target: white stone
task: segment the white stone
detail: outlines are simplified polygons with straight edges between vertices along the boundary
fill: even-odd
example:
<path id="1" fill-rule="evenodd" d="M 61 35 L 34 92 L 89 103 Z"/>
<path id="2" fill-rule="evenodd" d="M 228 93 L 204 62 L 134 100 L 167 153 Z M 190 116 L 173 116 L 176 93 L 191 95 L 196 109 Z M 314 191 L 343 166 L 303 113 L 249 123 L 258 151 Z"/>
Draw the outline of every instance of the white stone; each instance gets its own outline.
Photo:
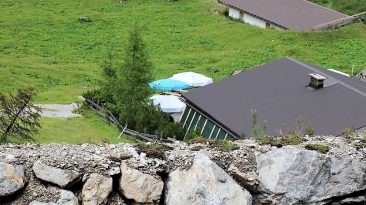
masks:
<path id="1" fill-rule="evenodd" d="M 75 183 L 80 179 L 80 173 L 77 172 L 72 170 L 66 170 L 49 166 L 44 164 L 39 160 L 35 162 L 33 166 L 33 170 L 36 176 L 40 179 L 57 185 L 63 188 L 72 186 Z"/>
<path id="2" fill-rule="evenodd" d="M 107 204 L 108 200 L 108 197 L 112 190 L 112 178 L 110 177 L 106 177 L 102 175 L 94 173 L 90 175 L 90 176 L 84 185 L 82 191 L 82 195 L 83 205 L 103 205 Z"/>
<path id="3" fill-rule="evenodd" d="M 152 176 L 141 172 L 138 170 L 128 167 L 126 163 L 121 163 L 121 171 L 122 175 L 120 179 L 119 186 L 120 192 L 128 199 L 133 200 L 138 203 L 158 203 L 160 200 L 164 185 L 163 181 Z"/>
<path id="4" fill-rule="evenodd" d="M 233 204 L 238 205 L 252 205 L 252 198 L 251 194 L 240 186 L 223 170 L 205 155 L 201 153 L 197 153 L 192 166 L 189 170 L 185 171 L 176 170 L 170 173 L 166 191 L 166 205 L 184 205 L 188 204 L 199 205 L 214 205 L 221 204 L 229 205 Z"/>
<path id="5" fill-rule="evenodd" d="M 325 157 L 314 151 L 296 149 L 283 148 L 257 155 L 257 169 L 259 174 L 260 188 L 263 198 L 270 198 L 272 204 L 297 204 L 301 203 L 310 204 L 321 204 L 332 198 L 345 196 L 358 191 L 366 190 L 366 165 L 356 160 L 349 157 L 338 159 L 333 156 Z"/>

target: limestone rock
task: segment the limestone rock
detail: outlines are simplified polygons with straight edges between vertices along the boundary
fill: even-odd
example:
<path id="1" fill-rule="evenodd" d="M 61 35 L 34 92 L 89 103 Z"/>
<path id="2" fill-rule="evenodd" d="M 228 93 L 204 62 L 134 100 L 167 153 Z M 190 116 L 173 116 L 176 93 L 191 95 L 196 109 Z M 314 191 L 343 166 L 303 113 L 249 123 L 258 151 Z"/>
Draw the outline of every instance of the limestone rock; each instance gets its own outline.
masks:
<path id="1" fill-rule="evenodd" d="M 74 184 L 78 181 L 80 180 L 80 173 L 77 172 L 72 170 L 66 170 L 49 166 L 44 164 L 39 160 L 38 160 L 34 163 L 33 168 L 33 170 L 36 176 L 40 179 L 57 185 L 63 188 L 72 186 Z"/>
<path id="2" fill-rule="evenodd" d="M 13 194 L 24 187 L 26 183 L 25 172 L 24 167 L 21 165 L 12 165 L 5 162 L 0 162 L 0 197 L 8 196 Z"/>
<path id="3" fill-rule="evenodd" d="M 258 191 L 258 183 L 259 185 L 257 173 L 253 171 L 245 172 L 241 172 L 238 168 L 233 165 L 229 165 L 231 166 L 228 168 L 228 172 L 239 184 L 240 185 L 246 189 L 251 192 L 257 193 Z"/>
<path id="4" fill-rule="evenodd" d="M 323 156 L 317 152 L 299 149 L 285 148 L 280 149 L 276 149 L 266 153 L 258 154 L 257 159 L 257 167 L 259 174 L 261 196 L 259 198 L 263 204 L 270 201 L 274 204 L 297 204 L 301 203 L 310 204 L 326 204 L 334 198 L 338 198 L 344 196 L 366 189 L 366 164 L 349 157 L 339 159 L 333 156 Z"/>
<path id="5" fill-rule="evenodd" d="M 112 178 L 110 177 L 106 177 L 102 175 L 94 173 L 90 175 L 90 176 L 84 185 L 82 191 L 82 197 L 83 205 L 102 205 L 107 204 L 109 194 L 111 193 L 112 189 Z"/>
<path id="6" fill-rule="evenodd" d="M 79 205 L 78 199 L 77 198 L 73 193 L 73 192 L 65 190 L 60 190 L 60 196 L 59 200 L 55 203 L 51 202 L 49 203 L 45 203 L 37 201 L 33 201 L 28 205 Z"/>
<path id="7" fill-rule="evenodd" d="M 224 204 L 228 205 L 232 204 L 239 205 L 252 205 L 252 197 L 249 192 L 241 187 L 223 170 L 219 166 L 209 159 L 209 157 L 201 153 L 197 153 L 194 158 L 192 167 L 186 171 L 175 170 L 169 174 L 169 179 L 166 190 L 166 205 L 183 205 L 187 204 L 204 205 L 209 205 Z"/>
<path id="8" fill-rule="evenodd" d="M 158 203 L 160 199 L 163 189 L 164 185 L 163 181 L 152 176 L 141 172 L 138 170 L 128 167 L 126 163 L 121 163 L 121 171 L 122 175 L 120 179 L 119 186 L 120 191 L 127 199 L 131 199 L 138 203 Z"/>

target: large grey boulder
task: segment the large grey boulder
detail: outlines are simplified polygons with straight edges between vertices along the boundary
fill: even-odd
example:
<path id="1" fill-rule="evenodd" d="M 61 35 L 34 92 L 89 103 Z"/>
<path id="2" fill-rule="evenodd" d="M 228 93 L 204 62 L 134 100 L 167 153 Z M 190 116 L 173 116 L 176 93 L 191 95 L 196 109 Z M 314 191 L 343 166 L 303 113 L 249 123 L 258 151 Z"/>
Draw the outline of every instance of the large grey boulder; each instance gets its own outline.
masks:
<path id="1" fill-rule="evenodd" d="M 5 162 L 0 162 L 0 197 L 8 196 L 13 194 L 24 187 L 26 183 L 25 173 L 24 166 L 20 165 L 12 165 Z"/>
<path id="2" fill-rule="evenodd" d="M 33 167 L 33 171 L 37 178 L 38 178 L 47 182 L 50 182 L 59 186 L 62 188 L 70 187 L 78 181 L 80 180 L 80 176 L 82 176 L 77 171 L 71 170 L 66 170 L 49 166 L 44 164 L 39 160 L 38 160 L 34 163 Z"/>
<path id="3" fill-rule="evenodd" d="M 55 203 L 51 202 L 49 203 L 45 203 L 37 201 L 33 201 L 28 205 L 79 205 L 78 199 L 74 194 L 73 192 L 65 190 L 60 190 L 60 196 L 59 200 Z"/>
<path id="4" fill-rule="evenodd" d="M 82 197 L 83 205 L 102 205 L 107 204 L 109 194 L 111 193 L 112 189 L 112 178 L 110 177 L 106 177 L 102 175 L 94 173 L 90 175 L 90 176 L 86 182 L 83 186 L 82 191 Z"/>
<path id="5" fill-rule="evenodd" d="M 121 171 L 122 175 L 119 182 L 119 189 L 122 195 L 123 195 L 128 199 L 134 200 L 135 202 L 143 204 L 148 204 L 158 203 L 160 200 L 164 185 L 163 181 L 152 176 L 141 172 L 141 171 L 128 167 L 126 163 L 121 163 Z"/>
<path id="6" fill-rule="evenodd" d="M 194 158 L 193 165 L 189 170 L 184 171 L 176 170 L 170 173 L 166 191 L 166 205 L 184 205 L 188 204 L 199 205 L 215 205 L 219 204 L 224 205 L 229 205 L 233 204 L 238 205 L 248 205 L 252 204 L 252 197 L 250 193 L 239 185 L 222 169 L 205 155 L 201 153 L 197 153 Z"/>
<path id="7" fill-rule="evenodd" d="M 315 151 L 287 148 L 283 148 L 257 155 L 257 169 L 259 173 L 260 187 L 261 194 L 259 198 L 263 204 L 270 201 L 274 204 L 297 204 L 301 203 L 310 204 L 325 204 L 333 200 L 331 198 L 340 198 L 359 191 L 366 190 L 366 164 L 349 157 L 338 159 L 333 156 L 322 155 Z"/>

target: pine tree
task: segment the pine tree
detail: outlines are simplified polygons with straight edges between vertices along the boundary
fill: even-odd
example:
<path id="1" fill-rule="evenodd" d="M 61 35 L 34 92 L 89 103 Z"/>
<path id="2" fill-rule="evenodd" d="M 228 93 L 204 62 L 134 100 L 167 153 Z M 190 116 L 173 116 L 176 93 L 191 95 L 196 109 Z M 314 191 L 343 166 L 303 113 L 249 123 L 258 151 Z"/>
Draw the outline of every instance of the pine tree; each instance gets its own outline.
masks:
<path id="1" fill-rule="evenodd" d="M 33 97 L 36 93 L 30 87 L 25 89 L 19 89 L 17 95 L 6 96 L 0 92 L 0 142 L 5 142 L 9 136 L 19 137 L 27 140 L 32 139 L 34 135 L 38 133 L 38 129 L 40 126 L 39 120 L 40 118 L 40 109 L 31 103 Z"/>
<path id="2" fill-rule="evenodd" d="M 162 137 L 175 137 L 178 139 L 182 139 L 184 134 L 180 124 L 172 123 L 168 114 L 161 112 L 159 108 L 155 107 L 149 99 L 150 95 L 152 94 L 152 90 L 147 84 L 152 81 L 152 71 L 153 67 L 147 55 L 143 41 L 141 37 L 139 29 L 135 26 L 130 34 L 128 44 L 126 47 L 122 65 L 114 67 L 115 64 L 113 56 L 109 55 L 103 69 L 104 77 L 105 80 L 101 90 L 101 95 L 104 96 L 108 109 L 118 116 L 120 123 L 124 125 L 127 124 L 128 128 L 141 132 L 145 132 L 151 134 L 156 134 Z M 112 96 L 113 99 L 106 98 L 106 96 Z"/>
<path id="3" fill-rule="evenodd" d="M 121 120 L 127 123 L 129 127 L 133 128 L 136 127 L 136 114 L 141 112 L 148 104 L 148 98 L 152 92 L 151 88 L 148 87 L 148 83 L 152 81 L 152 64 L 149 60 L 145 51 L 145 47 L 142 40 L 139 29 L 136 25 L 130 34 L 128 44 L 126 48 L 123 65 L 116 69 L 117 80 L 115 83 L 114 100 L 118 108 Z"/>
<path id="4" fill-rule="evenodd" d="M 102 100 L 103 101 L 110 103 L 114 103 L 113 95 L 115 90 L 115 85 L 117 82 L 117 78 L 115 69 L 115 65 L 113 51 L 112 47 L 111 46 L 107 53 L 106 60 L 105 60 L 102 68 L 103 68 L 102 72 L 104 79 L 102 82 L 102 84 L 100 92 Z"/>

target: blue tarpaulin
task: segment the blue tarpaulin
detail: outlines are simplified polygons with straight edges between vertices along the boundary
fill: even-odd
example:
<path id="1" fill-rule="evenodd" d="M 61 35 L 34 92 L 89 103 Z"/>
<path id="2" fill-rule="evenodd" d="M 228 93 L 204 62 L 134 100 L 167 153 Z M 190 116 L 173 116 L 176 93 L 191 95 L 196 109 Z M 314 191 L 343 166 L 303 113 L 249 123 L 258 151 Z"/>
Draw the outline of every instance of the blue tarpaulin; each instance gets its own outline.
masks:
<path id="1" fill-rule="evenodd" d="M 149 83 L 149 86 L 154 89 L 165 91 L 171 91 L 182 90 L 188 88 L 189 86 L 188 84 L 178 80 L 170 79 L 162 79 L 160 80 L 159 80 Z"/>

